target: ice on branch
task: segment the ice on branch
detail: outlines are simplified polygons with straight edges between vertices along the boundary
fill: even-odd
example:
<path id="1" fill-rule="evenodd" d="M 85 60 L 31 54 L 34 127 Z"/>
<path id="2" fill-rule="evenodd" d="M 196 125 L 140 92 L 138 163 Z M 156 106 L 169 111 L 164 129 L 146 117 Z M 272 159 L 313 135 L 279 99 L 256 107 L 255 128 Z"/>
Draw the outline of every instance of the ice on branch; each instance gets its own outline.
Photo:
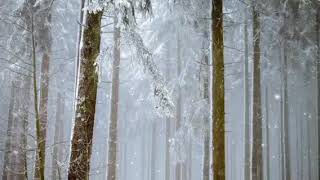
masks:
<path id="1" fill-rule="evenodd" d="M 137 32 L 132 29 L 128 29 L 125 35 L 128 36 L 124 39 L 127 39 L 131 45 L 133 45 L 136 49 L 140 62 L 145 70 L 146 70 L 153 80 L 152 85 L 154 93 L 154 97 L 155 96 L 157 101 L 158 107 L 165 115 L 165 116 L 174 117 L 174 108 L 175 110 L 174 104 L 169 94 L 169 92 L 165 84 L 165 82 L 164 78 L 162 74 L 159 70 L 153 59 L 152 53 L 146 48 L 143 41 L 141 37 Z"/>

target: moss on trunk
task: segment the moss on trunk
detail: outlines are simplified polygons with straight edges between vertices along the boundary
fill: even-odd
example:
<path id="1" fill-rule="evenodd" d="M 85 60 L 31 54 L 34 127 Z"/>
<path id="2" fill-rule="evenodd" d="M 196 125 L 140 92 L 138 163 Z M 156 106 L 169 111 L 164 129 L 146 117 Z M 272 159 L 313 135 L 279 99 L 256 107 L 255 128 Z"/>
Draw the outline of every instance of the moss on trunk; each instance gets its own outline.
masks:
<path id="1" fill-rule="evenodd" d="M 98 56 L 100 50 L 101 28 L 102 11 L 99 12 L 87 14 L 83 37 L 83 46 L 81 50 L 80 61 L 80 70 L 77 101 L 75 122 L 73 132 L 71 155 L 68 177 L 69 180 L 76 180 L 80 179 L 89 180 L 90 162 L 94 122 L 95 111 L 96 107 L 96 100 L 98 80 L 96 69 L 96 59 Z"/>

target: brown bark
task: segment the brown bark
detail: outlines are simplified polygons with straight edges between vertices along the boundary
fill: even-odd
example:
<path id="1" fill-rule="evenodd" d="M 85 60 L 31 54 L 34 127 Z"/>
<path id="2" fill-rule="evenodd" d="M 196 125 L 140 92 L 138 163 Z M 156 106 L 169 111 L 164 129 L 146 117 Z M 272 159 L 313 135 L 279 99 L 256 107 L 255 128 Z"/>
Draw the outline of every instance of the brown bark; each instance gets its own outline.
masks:
<path id="1" fill-rule="evenodd" d="M 212 0 L 212 36 L 213 41 L 212 45 L 213 53 L 213 62 L 212 89 L 213 110 L 212 117 L 213 137 L 212 141 L 213 147 L 212 153 L 213 161 L 213 172 L 214 180 L 225 180 L 225 117 L 225 105 L 224 78 L 224 49 L 223 26 L 223 0 Z"/>
<path id="2" fill-rule="evenodd" d="M 253 90 L 253 116 L 252 120 L 253 128 L 253 132 L 252 137 L 253 135 L 252 156 L 252 180 L 261 180 L 263 177 L 262 144 L 262 125 L 261 102 L 261 90 L 260 57 L 260 17 L 259 13 L 254 4 L 253 5 L 253 52 Z"/>
<path id="3" fill-rule="evenodd" d="M 109 130 L 108 153 L 108 163 L 107 176 L 107 180 L 114 180 L 117 178 L 116 176 L 117 168 L 116 170 L 117 164 L 117 148 L 118 142 L 117 144 L 118 138 L 118 111 L 119 105 L 118 107 L 119 99 L 119 92 L 120 70 L 120 29 L 117 25 L 117 18 L 115 18 L 114 23 L 115 26 L 114 31 L 114 48 L 113 55 L 114 59 L 113 64 L 112 87 L 111 105 Z"/>
<path id="4" fill-rule="evenodd" d="M 253 130 L 252 161 L 252 180 L 261 180 L 263 177 L 263 169 L 262 138 L 262 124 L 261 101 L 261 85 L 260 62 L 260 17 L 259 13 L 254 4 L 253 5 L 253 46 L 254 50 L 253 54 L 254 58 L 253 79 Z"/>
<path id="5" fill-rule="evenodd" d="M 86 19 L 83 37 L 83 46 L 81 50 L 80 63 L 80 73 L 78 87 L 78 92 L 76 110 L 75 122 L 72 141 L 70 164 L 68 174 L 68 180 L 74 180 L 80 179 L 89 180 L 90 162 L 94 122 L 96 106 L 96 101 L 98 78 L 96 71 L 96 59 L 98 56 L 100 50 L 101 28 L 101 22 L 102 12 L 101 11 L 94 13 L 88 13 Z"/>

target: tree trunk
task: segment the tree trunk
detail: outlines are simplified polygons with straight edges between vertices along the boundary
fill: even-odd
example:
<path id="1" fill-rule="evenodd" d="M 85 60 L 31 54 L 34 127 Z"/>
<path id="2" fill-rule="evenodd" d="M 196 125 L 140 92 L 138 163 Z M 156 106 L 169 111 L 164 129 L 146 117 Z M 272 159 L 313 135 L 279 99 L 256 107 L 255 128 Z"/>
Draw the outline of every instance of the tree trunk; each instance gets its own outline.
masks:
<path id="1" fill-rule="evenodd" d="M 10 100 L 9 109 L 8 120 L 7 133 L 5 150 L 4 157 L 3 172 L 2 176 L 2 180 L 9 180 L 13 178 L 13 175 L 11 171 L 13 170 L 12 165 L 12 160 L 11 156 L 12 152 L 12 144 L 13 118 L 13 111 L 15 99 L 15 95 L 16 89 L 15 84 L 16 83 L 12 82 Z"/>
<path id="2" fill-rule="evenodd" d="M 64 136 L 63 129 L 63 124 L 64 106 L 65 108 L 64 100 L 61 94 L 59 92 L 57 96 L 56 115 L 55 129 L 54 140 L 53 148 L 52 163 L 52 180 L 61 180 L 61 170 L 59 166 L 59 162 L 62 162 L 63 152 L 62 150 L 63 146 L 63 140 Z"/>
<path id="3" fill-rule="evenodd" d="M 261 90 L 260 59 L 260 30 L 261 32 L 260 23 L 260 17 L 259 13 L 254 4 L 253 5 L 253 46 L 254 50 L 253 54 L 254 58 L 253 79 L 253 134 L 252 157 L 252 180 L 259 180 L 263 179 L 263 163 L 262 158 L 263 160 L 262 147 L 262 124 L 261 101 Z"/>
<path id="4" fill-rule="evenodd" d="M 37 16 L 39 17 L 40 21 L 35 24 L 37 27 L 37 31 L 38 36 L 36 36 L 37 40 L 36 40 L 39 47 L 42 53 L 41 73 L 40 88 L 40 102 L 39 106 L 40 128 L 40 138 L 39 136 L 40 144 L 40 149 L 37 151 L 41 151 L 42 157 L 36 157 L 35 179 L 42 179 L 41 174 L 44 174 L 45 160 L 45 152 L 47 123 L 48 119 L 47 115 L 49 84 L 49 70 L 51 51 L 51 35 L 50 31 L 51 17 L 51 5 L 52 1 L 46 0 L 41 2 L 40 1 L 40 6 L 41 12 L 38 12 Z M 42 170 L 44 172 L 38 172 Z"/>
<path id="5" fill-rule="evenodd" d="M 266 127 L 265 125 L 266 132 L 265 136 L 266 136 L 266 167 L 266 180 L 270 180 L 270 147 L 269 132 L 269 96 L 268 87 L 266 88 L 265 97 L 265 119 Z"/>
<path id="6" fill-rule="evenodd" d="M 320 4 L 318 1 L 317 10 L 317 15 L 316 30 L 317 36 L 316 34 L 317 42 L 317 61 L 316 59 L 317 67 L 317 85 L 318 89 L 317 94 L 317 111 L 318 129 L 318 157 L 320 157 Z M 318 179 L 320 179 L 320 158 L 318 158 Z"/>
<path id="7" fill-rule="evenodd" d="M 68 176 L 68 180 L 75 180 L 80 179 L 87 180 L 89 179 L 90 163 L 94 122 L 96 105 L 96 100 L 98 80 L 96 69 L 96 59 L 100 51 L 101 27 L 102 10 L 96 13 L 88 12 L 87 13 L 86 21 L 82 39 L 83 45 L 81 50 L 80 61 L 79 79 L 77 91 L 78 91 L 77 98 L 75 121 L 72 141 L 71 154 Z"/>
<path id="8" fill-rule="evenodd" d="M 113 54 L 114 58 L 113 66 L 112 89 L 110 119 L 109 131 L 109 135 L 108 148 L 109 146 L 108 155 L 108 161 L 107 180 L 115 180 L 116 178 L 117 156 L 117 152 L 118 130 L 118 114 L 119 92 L 119 84 L 120 78 L 119 80 L 120 68 L 120 28 L 116 27 L 118 23 L 117 24 L 117 19 L 115 16 L 114 26 L 115 24 L 114 35 L 114 50 Z"/>
<path id="9" fill-rule="evenodd" d="M 249 109 L 249 77 L 248 79 L 249 73 L 248 67 L 249 61 L 249 56 L 248 37 L 248 16 L 247 7 L 245 10 L 245 15 L 244 34 L 244 39 L 245 52 L 244 67 L 244 127 L 245 134 L 244 141 L 244 165 L 245 163 L 244 172 L 244 179 L 246 180 L 250 180 L 250 128 Z"/>
<path id="10" fill-rule="evenodd" d="M 180 81 L 178 82 L 177 99 L 177 112 L 176 117 L 177 117 L 176 121 L 176 125 L 175 130 L 177 132 L 181 126 L 182 116 L 182 99 L 181 90 Z M 177 78 L 180 79 L 181 71 L 181 40 L 179 35 L 178 33 L 177 42 Z M 182 171 L 182 164 L 179 159 L 176 163 L 175 170 L 175 180 L 183 180 L 181 179 Z"/>
<path id="11" fill-rule="evenodd" d="M 152 138 L 151 145 L 152 143 L 151 148 L 151 180 L 155 180 L 156 178 L 156 152 L 157 146 L 156 144 L 157 140 L 156 136 L 157 130 L 156 132 L 157 127 L 157 123 L 156 122 L 152 122 Z"/>
<path id="12" fill-rule="evenodd" d="M 203 151 L 204 155 L 203 156 L 203 180 L 209 180 L 210 176 L 210 119 L 209 114 L 205 114 L 204 119 L 204 142 Z M 205 50 L 209 48 L 207 47 L 207 43 L 203 43 L 203 62 L 200 66 L 201 68 L 202 64 L 206 67 L 203 68 L 205 69 L 203 73 L 204 73 L 202 77 L 203 79 L 203 97 L 205 100 L 207 105 L 209 106 L 209 57 Z M 209 35 L 208 31 L 204 31 L 204 40 L 208 42 L 209 36 Z"/>
<path id="13" fill-rule="evenodd" d="M 285 176 L 286 180 L 291 180 L 291 168 L 290 157 L 289 130 L 289 119 L 288 114 L 289 116 L 288 107 L 288 86 L 287 84 L 288 80 L 287 73 L 288 75 L 287 62 L 287 49 L 286 49 L 288 45 L 285 40 L 284 44 L 283 51 L 283 72 L 282 70 L 283 76 L 283 120 L 284 140 L 284 157 L 285 163 L 284 161 L 285 167 Z"/>
<path id="14" fill-rule="evenodd" d="M 212 0 L 212 36 L 213 41 L 212 45 L 213 53 L 213 63 L 214 61 L 212 80 L 213 80 L 212 84 L 213 90 L 212 89 L 213 111 L 212 116 L 213 137 L 212 141 L 213 147 L 212 151 L 213 163 L 213 172 L 214 180 L 225 180 L 225 117 L 225 103 L 224 96 L 225 98 L 224 85 L 224 49 L 223 26 L 223 0 Z"/>
<path id="15" fill-rule="evenodd" d="M 170 166 L 171 168 L 170 159 L 170 145 L 171 127 L 171 121 L 169 117 L 166 117 L 166 125 L 165 148 L 165 180 L 170 180 Z M 170 60 L 169 62 L 170 56 L 169 48 L 168 46 L 167 55 L 166 73 L 167 78 L 167 82 L 169 85 L 170 73 Z"/>

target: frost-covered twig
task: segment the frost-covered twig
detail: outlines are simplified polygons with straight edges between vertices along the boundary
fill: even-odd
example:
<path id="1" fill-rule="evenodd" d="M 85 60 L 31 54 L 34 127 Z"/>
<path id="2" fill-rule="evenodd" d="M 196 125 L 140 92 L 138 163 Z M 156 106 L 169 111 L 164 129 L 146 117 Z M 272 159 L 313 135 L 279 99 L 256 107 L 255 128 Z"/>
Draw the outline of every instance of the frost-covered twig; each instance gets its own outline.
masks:
<path id="1" fill-rule="evenodd" d="M 131 44 L 136 48 L 137 54 L 143 67 L 144 67 L 151 76 L 152 80 L 153 80 L 152 85 L 154 92 L 154 94 L 158 102 L 159 106 L 166 116 L 173 117 L 174 117 L 174 113 L 175 109 L 174 104 L 169 94 L 169 92 L 165 84 L 165 81 L 163 76 L 157 66 L 153 60 L 153 58 L 152 54 L 145 46 L 143 41 L 141 37 L 134 29 L 130 29 L 128 28 L 125 35 L 128 37 L 126 38 L 129 42 Z"/>

